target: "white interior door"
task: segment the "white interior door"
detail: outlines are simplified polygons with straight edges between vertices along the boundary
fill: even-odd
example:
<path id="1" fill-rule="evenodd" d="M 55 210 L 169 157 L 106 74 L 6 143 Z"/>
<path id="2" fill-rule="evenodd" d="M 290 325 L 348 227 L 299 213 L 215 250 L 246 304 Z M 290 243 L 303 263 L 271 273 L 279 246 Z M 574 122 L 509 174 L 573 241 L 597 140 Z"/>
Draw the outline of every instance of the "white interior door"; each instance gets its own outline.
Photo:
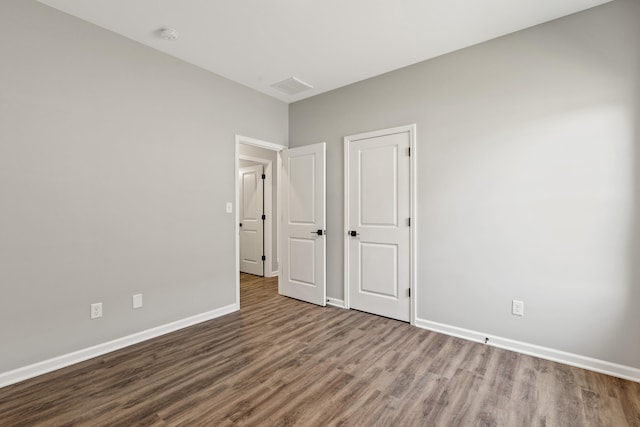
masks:
<path id="1" fill-rule="evenodd" d="M 264 241 L 263 210 L 264 188 L 262 176 L 263 174 L 263 165 L 244 167 L 239 170 L 239 211 L 240 225 L 239 229 L 240 235 L 240 271 L 246 273 L 262 276 L 264 275 L 264 263 L 263 258 Z"/>
<path id="2" fill-rule="evenodd" d="M 411 242 L 410 223 L 410 161 L 411 129 L 398 128 L 393 130 L 368 133 L 345 138 L 347 159 L 345 191 L 345 201 L 347 212 L 346 258 L 349 302 L 349 307 L 404 321 L 410 321 L 411 316 L 410 293 L 410 246 Z"/>
<path id="3" fill-rule="evenodd" d="M 282 219 L 280 252 L 281 256 L 281 267 L 278 286 L 280 294 L 323 306 L 326 305 L 326 190 L 326 143 L 320 143 L 282 151 L 281 204 Z"/>

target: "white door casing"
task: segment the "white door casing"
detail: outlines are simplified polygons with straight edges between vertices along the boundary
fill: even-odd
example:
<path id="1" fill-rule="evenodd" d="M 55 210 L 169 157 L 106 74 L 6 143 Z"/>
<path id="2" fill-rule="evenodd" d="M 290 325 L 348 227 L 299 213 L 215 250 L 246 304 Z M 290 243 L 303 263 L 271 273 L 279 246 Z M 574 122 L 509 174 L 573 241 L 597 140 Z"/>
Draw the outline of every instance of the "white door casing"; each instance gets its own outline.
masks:
<path id="1" fill-rule="evenodd" d="M 240 239 L 240 271 L 246 273 L 262 276 L 264 275 L 264 262 L 262 258 L 264 250 L 264 224 L 262 219 L 264 202 L 263 165 L 257 165 L 239 169 L 239 211 L 240 223 L 239 227 Z"/>
<path id="2" fill-rule="evenodd" d="M 279 252 L 281 261 L 278 288 L 280 294 L 323 306 L 326 306 L 326 143 L 319 143 L 282 151 L 281 198 L 281 211 L 282 220 L 280 229 L 281 241 Z"/>
<path id="3" fill-rule="evenodd" d="M 396 128 L 345 137 L 345 306 L 352 308 L 400 320 L 413 322 L 414 314 L 410 295 L 414 295 L 414 258 L 412 224 L 414 178 L 410 153 L 415 155 L 415 124 Z"/>
<path id="4" fill-rule="evenodd" d="M 236 309 L 240 309 L 240 246 L 239 239 L 240 235 L 239 228 L 239 223 L 240 219 L 239 212 L 239 207 L 240 203 L 239 196 L 239 179 L 238 181 L 239 171 L 240 147 L 241 144 L 263 148 L 277 152 L 277 168 L 281 171 L 281 157 L 280 152 L 288 147 L 283 145 L 235 134 L 235 167 L 234 169 L 235 173 L 234 177 L 235 185 L 235 210 L 233 210 L 235 221 L 235 234 L 236 238 L 235 245 L 235 259 L 236 263 L 235 270 L 235 301 Z M 280 206 L 280 194 L 278 190 L 277 197 L 277 206 Z M 277 188 L 280 188 L 280 176 L 278 173 Z M 267 253 L 267 261 L 269 260 L 268 251 Z M 280 243 L 278 238 L 278 246 L 279 247 Z"/>

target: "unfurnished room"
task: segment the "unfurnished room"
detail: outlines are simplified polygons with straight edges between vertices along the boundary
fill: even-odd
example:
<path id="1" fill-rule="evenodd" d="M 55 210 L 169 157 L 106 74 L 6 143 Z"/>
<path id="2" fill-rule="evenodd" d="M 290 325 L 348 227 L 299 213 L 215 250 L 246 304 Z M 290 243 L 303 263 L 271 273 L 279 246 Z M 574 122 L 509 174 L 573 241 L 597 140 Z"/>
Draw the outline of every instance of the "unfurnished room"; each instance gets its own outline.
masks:
<path id="1" fill-rule="evenodd" d="M 0 317 L 0 426 L 640 426 L 640 248 L 640 0 L 373 0 L 331 1 L 275 0 L 0 0 Z"/>

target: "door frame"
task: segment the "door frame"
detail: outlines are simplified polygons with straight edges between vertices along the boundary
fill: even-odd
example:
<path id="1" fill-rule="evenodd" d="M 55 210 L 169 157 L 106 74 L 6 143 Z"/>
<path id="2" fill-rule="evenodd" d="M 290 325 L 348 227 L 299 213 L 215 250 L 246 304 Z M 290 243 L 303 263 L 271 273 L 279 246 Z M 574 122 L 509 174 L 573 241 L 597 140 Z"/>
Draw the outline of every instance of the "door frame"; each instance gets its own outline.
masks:
<path id="1" fill-rule="evenodd" d="M 410 324 L 415 325 L 417 309 L 417 293 L 416 286 L 417 270 L 417 252 L 416 248 L 417 236 L 417 218 L 416 165 L 416 144 L 417 134 L 416 123 L 407 125 L 356 134 L 344 137 L 344 228 L 343 232 L 344 256 L 344 285 L 343 289 L 344 305 L 346 309 L 350 309 L 349 292 L 349 240 L 347 234 L 349 230 L 349 166 L 350 162 L 349 149 L 352 141 L 383 136 L 405 132 L 409 132 L 410 161 L 409 195 L 411 224 L 410 229 L 409 265 L 410 289 Z"/>
<path id="2" fill-rule="evenodd" d="M 239 232 L 239 182 L 238 184 L 240 153 L 240 144 L 253 146 L 277 152 L 277 170 L 281 170 L 281 156 L 280 152 L 289 147 L 265 141 L 236 134 L 235 139 L 234 162 L 234 180 L 235 196 L 234 213 L 235 223 L 234 227 L 235 233 L 235 264 L 236 286 L 236 303 L 238 310 L 240 307 L 240 255 Z M 268 246 L 269 254 L 266 253 L 267 248 L 265 248 L 265 265 L 270 262 L 269 272 L 271 272 L 273 262 L 271 260 L 271 246 Z M 278 174 L 277 185 L 277 199 L 278 213 L 280 210 L 280 174 Z M 276 237 L 278 254 L 280 253 L 279 240 L 280 227 L 277 227 L 278 233 Z M 270 196 L 269 203 L 271 203 L 272 195 L 270 186 L 269 191 Z M 259 161 L 256 158 L 247 158 L 247 160 Z M 269 228 L 269 234 L 271 235 L 272 228 Z M 266 266 L 264 270 L 266 276 L 267 271 Z M 270 175 L 266 175 L 269 180 Z M 265 247 L 267 244 L 265 237 Z M 277 259 L 278 263 L 279 268 L 279 259 Z M 268 163 L 273 163 L 269 160 Z"/>

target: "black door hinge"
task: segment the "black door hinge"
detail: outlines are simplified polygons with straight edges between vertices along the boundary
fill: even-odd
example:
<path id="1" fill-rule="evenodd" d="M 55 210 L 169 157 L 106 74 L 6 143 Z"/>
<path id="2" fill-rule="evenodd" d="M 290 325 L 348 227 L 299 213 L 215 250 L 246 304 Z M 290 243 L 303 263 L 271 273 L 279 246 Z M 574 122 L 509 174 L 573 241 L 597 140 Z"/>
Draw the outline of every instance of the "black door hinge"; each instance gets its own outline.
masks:
<path id="1" fill-rule="evenodd" d="M 411 149 L 409 146 L 408 151 L 408 156 L 411 156 Z"/>
<path id="2" fill-rule="evenodd" d="M 262 216 L 262 220 L 266 220 L 266 216 L 264 213 Z"/>
<path id="3" fill-rule="evenodd" d="M 262 179 L 265 180 L 266 178 L 266 174 L 262 174 Z"/>
<path id="4" fill-rule="evenodd" d="M 411 297 L 411 290 L 409 287 L 408 292 L 408 297 Z"/>
<path id="5" fill-rule="evenodd" d="M 266 256 L 264 254 L 262 257 L 262 261 L 265 261 L 266 260 Z"/>

